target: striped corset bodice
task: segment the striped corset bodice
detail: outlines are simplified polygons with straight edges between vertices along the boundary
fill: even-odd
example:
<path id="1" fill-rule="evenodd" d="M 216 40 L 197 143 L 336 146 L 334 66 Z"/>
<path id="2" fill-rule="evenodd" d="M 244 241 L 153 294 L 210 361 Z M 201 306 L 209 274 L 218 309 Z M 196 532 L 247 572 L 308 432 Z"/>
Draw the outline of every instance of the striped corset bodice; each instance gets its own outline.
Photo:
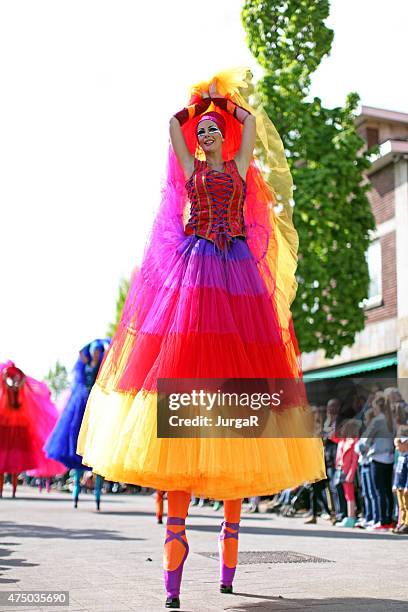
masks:
<path id="1" fill-rule="evenodd" d="M 244 204 L 246 192 L 246 184 L 239 174 L 237 167 L 234 160 L 225 162 L 224 172 L 212 171 L 204 161 L 195 160 L 194 172 L 186 184 L 187 193 L 190 201 L 190 217 L 185 229 L 186 234 L 194 234 L 212 241 L 222 249 L 233 237 L 246 237 L 244 218 Z"/>

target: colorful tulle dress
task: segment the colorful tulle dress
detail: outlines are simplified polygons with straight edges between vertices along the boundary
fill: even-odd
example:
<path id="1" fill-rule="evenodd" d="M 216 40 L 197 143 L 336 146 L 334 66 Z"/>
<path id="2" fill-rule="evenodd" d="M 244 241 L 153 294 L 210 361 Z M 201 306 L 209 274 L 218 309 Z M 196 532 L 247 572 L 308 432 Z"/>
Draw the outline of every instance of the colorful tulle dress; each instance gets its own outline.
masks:
<path id="1" fill-rule="evenodd" d="M 0 365 L 0 474 L 8 473 L 16 475 L 21 472 L 44 467 L 45 458 L 42 448 L 48 436 L 52 430 L 58 418 L 58 410 L 52 401 L 50 392 L 46 384 L 26 375 L 10 361 Z M 64 471 L 64 467 L 58 464 L 58 468 Z"/>
<path id="2" fill-rule="evenodd" d="M 108 341 L 96 340 L 81 349 L 73 371 L 73 381 L 71 391 L 65 407 L 59 417 L 58 421 L 49 436 L 44 447 L 45 452 L 48 457 L 61 463 L 70 469 L 82 469 L 87 467 L 82 464 L 82 457 L 76 453 L 78 436 L 83 416 L 89 395 L 98 373 Z M 99 359 L 93 363 L 93 356 L 95 349 L 99 350 Z"/>
<path id="3" fill-rule="evenodd" d="M 158 438 L 157 433 L 157 379 L 216 378 L 293 378 L 301 376 L 299 354 L 289 307 L 297 289 L 295 280 L 297 237 L 291 219 L 291 179 L 280 138 L 265 115 L 258 117 L 259 147 L 263 147 L 274 181 L 265 180 L 256 160 L 252 161 L 245 182 L 239 174 L 234 159 L 240 143 L 241 126 L 225 112 L 227 136 L 223 145 L 224 168 L 222 172 L 211 170 L 197 147 L 194 120 L 183 126 L 183 134 L 191 153 L 196 157 L 193 175 L 187 182 L 171 148 L 162 199 L 140 269 L 133 276 L 121 321 L 91 393 L 80 432 L 78 449 L 85 463 L 110 480 L 129 482 L 162 490 L 194 492 L 197 496 L 231 500 L 249 496 L 269 494 L 304 482 L 323 479 L 325 474 L 321 440 L 306 437 L 232 438 Z M 251 108 L 238 90 L 236 74 L 217 75 L 222 95 L 229 95 L 244 108 Z M 282 416 L 288 433 L 292 422 L 299 425 L 305 413 L 305 406 L 291 406 Z"/>

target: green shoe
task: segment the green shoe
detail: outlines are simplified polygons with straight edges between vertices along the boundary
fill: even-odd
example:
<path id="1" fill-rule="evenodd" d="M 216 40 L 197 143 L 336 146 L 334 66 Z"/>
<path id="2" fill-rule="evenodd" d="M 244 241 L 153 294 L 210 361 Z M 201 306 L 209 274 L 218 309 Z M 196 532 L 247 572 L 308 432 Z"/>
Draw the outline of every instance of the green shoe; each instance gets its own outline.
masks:
<path id="1" fill-rule="evenodd" d="M 349 517 L 345 517 L 342 522 L 337 525 L 340 527 L 344 527 L 351 528 L 355 527 L 356 523 L 356 519 L 354 518 Z"/>

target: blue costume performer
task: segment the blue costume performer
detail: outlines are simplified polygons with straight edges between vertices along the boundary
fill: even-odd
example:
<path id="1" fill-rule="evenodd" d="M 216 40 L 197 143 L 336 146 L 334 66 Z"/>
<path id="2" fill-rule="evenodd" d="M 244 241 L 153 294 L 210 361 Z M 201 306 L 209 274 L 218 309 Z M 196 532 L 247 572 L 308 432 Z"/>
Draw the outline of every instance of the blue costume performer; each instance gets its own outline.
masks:
<path id="1" fill-rule="evenodd" d="M 81 456 L 76 453 L 78 435 L 88 398 L 97 376 L 107 347 L 110 341 L 97 339 L 80 350 L 78 359 L 74 367 L 72 389 L 71 394 L 63 411 L 54 429 L 48 439 L 44 448 L 47 455 L 74 470 L 74 486 L 73 490 L 74 508 L 78 505 L 81 478 L 84 470 L 89 468 L 83 465 Z M 103 478 L 97 474 L 95 482 L 95 495 L 97 511 L 100 509 L 100 500 Z"/>

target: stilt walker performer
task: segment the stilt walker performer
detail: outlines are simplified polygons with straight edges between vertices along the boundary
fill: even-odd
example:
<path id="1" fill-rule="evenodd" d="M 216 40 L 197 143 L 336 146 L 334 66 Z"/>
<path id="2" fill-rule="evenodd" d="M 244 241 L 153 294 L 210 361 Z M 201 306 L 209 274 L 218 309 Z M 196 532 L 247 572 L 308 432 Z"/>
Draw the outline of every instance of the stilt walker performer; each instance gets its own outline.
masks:
<path id="1" fill-rule="evenodd" d="M 81 486 L 81 478 L 84 470 L 89 468 L 83 465 L 81 456 L 76 453 L 78 435 L 89 394 L 95 381 L 107 347 L 109 340 L 95 340 L 81 349 L 73 373 L 72 392 L 62 413 L 44 448 L 47 456 L 62 463 L 69 469 L 74 469 L 74 480 L 73 493 L 74 507 L 77 508 Z M 95 479 L 95 495 L 96 507 L 99 512 L 100 507 L 101 489 L 103 481 L 102 476 L 97 475 Z"/>
<path id="2" fill-rule="evenodd" d="M 322 442 L 318 438 L 286 436 L 218 438 L 165 438 L 157 436 L 157 379 L 268 378 L 301 378 L 299 354 L 290 311 L 296 288 L 297 235 L 292 223 L 292 181 L 280 137 L 264 112 L 252 109 L 244 96 L 246 71 L 233 69 L 192 87 L 190 103 L 170 120 L 170 145 L 167 175 L 161 202 L 140 270 L 133 278 L 119 326 L 91 394 L 80 433 L 78 448 L 85 462 L 107 478 L 168 491 L 168 514 L 164 556 L 166 608 L 180 608 L 179 598 L 183 566 L 189 553 L 185 524 L 191 494 L 224 501 L 224 518 L 219 536 L 221 593 L 231 593 L 238 553 L 238 538 L 242 497 L 270 494 L 306 481 L 313 482 L 325 478 Z M 275 420 L 284 422 L 288 431 L 310 417 L 303 404 L 282 410 Z M 262 170 L 253 155 L 255 144 L 262 157 Z M 146 104 L 145 120 L 153 121 Z"/>

